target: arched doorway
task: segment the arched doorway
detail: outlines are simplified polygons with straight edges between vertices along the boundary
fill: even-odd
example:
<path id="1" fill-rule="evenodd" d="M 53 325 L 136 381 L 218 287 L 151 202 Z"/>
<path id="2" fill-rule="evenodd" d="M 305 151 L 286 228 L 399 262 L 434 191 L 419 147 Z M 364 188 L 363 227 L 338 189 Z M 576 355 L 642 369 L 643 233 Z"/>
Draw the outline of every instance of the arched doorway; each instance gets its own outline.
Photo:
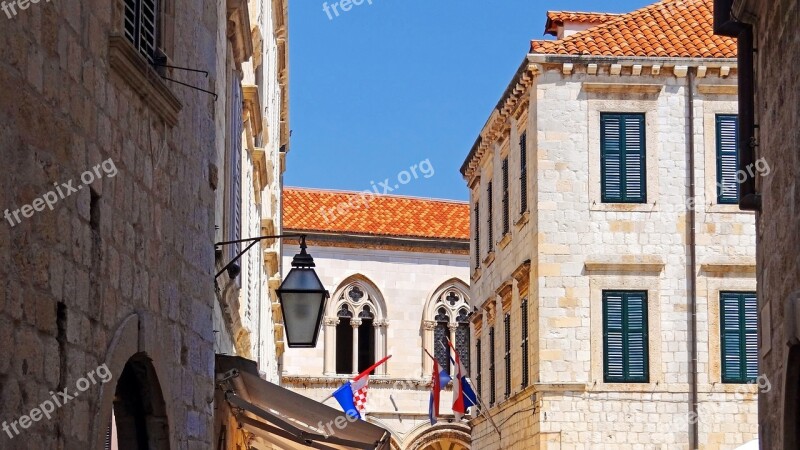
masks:
<path id="1" fill-rule="evenodd" d="M 784 432 L 784 449 L 797 449 L 800 444 L 800 345 L 794 345 L 789 348 L 785 377 L 784 420 L 783 428 Z"/>
<path id="2" fill-rule="evenodd" d="M 137 353 L 126 362 L 115 389 L 111 419 L 105 448 L 109 450 L 169 450 L 170 446 L 169 426 L 166 408 L 158 377 L 150 359 L 143 353 Z"/>
<path id="3" fill-rule="evenodd" d="M 471 450 L 471 439 L 469 427 L 463 424 L 441 424 L 433 427 L 430 427 L 410 439 L 410 443 L 404 447 L 407 450 Z"/>

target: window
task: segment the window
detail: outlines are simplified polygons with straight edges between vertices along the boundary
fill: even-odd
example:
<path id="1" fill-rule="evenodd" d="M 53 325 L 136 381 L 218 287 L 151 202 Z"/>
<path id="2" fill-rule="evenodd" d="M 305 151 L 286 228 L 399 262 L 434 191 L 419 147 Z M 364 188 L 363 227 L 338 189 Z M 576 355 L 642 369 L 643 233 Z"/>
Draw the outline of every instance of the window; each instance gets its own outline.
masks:
<path id="1" fill-rule="evenodd" d="M 449 338 L 449 325 L 450 319 L 446 307 L 440 307 L 434 319 L 436 323 L 434 330 L 434 355 L 440 367 L 450 373 L 450 354 L 447 342 Z"/>
<path id="2" fill-rule="evenodd" d="M 157 0 L 125 0 L 124 5 L 124 35 L 147 60 L 151 64 L 155 63 L 158 35 L 157 37 L 158 21 L 158 5 Z"/>
<path id="3" fill-rule="evenodd" d="M 739 196 L 739 186 L 737 178 L 738 168 L 738 154 L 737 150 L 738 134 L 738 117 L 735 115 L 716 115 L 716 151 L 717 173 L 717 201 L 721 204 L 737 204 Z"/>
<path id="4" fill-rule="evenodd" d="M 474 210 L 474 223 L 475 249 L 475 269 L 480 268 L 481 264 L 480 258 L 481 254 L 480 243 L 480 204 L 476 200 Z"/>
<path id="5" fill-rule="evenodd" d="M 603 291 L 604 375 L 605 382 L 649 382 L 649 372 L 647 318 L 647 291 Z"/>
<path id="6" fill-rule="evenodd" d="M 520 310 L 521 320 L 521 327 L 522 341 L 521 345 L 522 361 L 522 378 L 521 387 L 524 388 L 528 386 L 529 380 L 529 358 L 528 353 L 529 349 L 528 320 L 528 299 L 522 299 Z"/>
<path id="7" fill-rule="evenodd" d="M 520 214 L 524 214 L 528 210 L 527 183 L 527 150 L 526 133 L 522 133 L 520 137 L 520 144 L 519 142 L 520 151 Z"/>
<path id="8" fill-rule="evenodd" d="M 505 379 L 504 377 L 505 385 L 505 397 L 508 398 L 511 393 L 511 339 L 510 314 L 507 313 L 504 318 L 504 345 Z"/>
<path id="9" fill-rule="evenodd" d="M 425 347 L 430 349 L 439 365 L 444 369 L 451 373 L 452 364 L 450 348 L 448 342 L 449 340 L 458 353 L 465 368 L 469 371 L 471 355 L 470 342 L 469 313 L 470 309 L 468 297 L 463 293 L 469 288 L 459 281 L 450 281 L 440 287 L 426 304 L 424 316 L 424 337 Z"/>
<path id="10" fill-rule="evenodd" d="M 488 241 L 487 244 L 487 248 L 488 252 L 492 252 L 494 248 L 493 229 L 493 184 L 490 180 L 487 185 L 487 237 Z"/>
<path id="11" fill-rule="evenodd" d="M 228 210 L 230 214 L 228 234 L 229 240 L 233 241 L 241 239 L 242 233 L 242 196 L 241 192 L 242 180 L 242 142 L 243 124 L 241 119 L 243 106 L 241 85 L 238 77 L 233 76 L 231 87 L 230 124 L 229 130 L 230 134 L 228 173 L 229 189 L 228 199 L 229 203 Z M 241 243 L 228 246 L 230 259 L 234 258 L 241 252 Z"/>
<path id="12" fill-rule="evenodd" d="M 332 345 L 335 349 L 335 360 L 331 366 L 326 360 L 326 372 L 335 371 L 336 374 L 352 374 L 361 372 L 370 366 L 385 354 L 385 348 L 376 347 L 378 333 L 381 333 L 384 326 L 382 301 L 369 292 L 376 292 L 367 288 L 366 284 L 352 283 L 340 292 L 331 308 L 335 308 L 335 318 L 331 321 L 331 328 L 326 330 L 326 335 L 331 332 L 331 341 L 326 341 L 326 345 Z"/>
<path id="13" fill-rule="evenodd" d="M 509 215 L 510 211 L 509 198 L 509 178 L 508 157 L 503 159 L 502 166 L 502 205 L 503 235 L 509 234 L 510 226 L 510 219 Z"/>
<path id="14" fill-rule="evenodd" d="M 757 306 L 757 298 L 755 292 L 720 292 L 722 371 L 722 383 L 746 383 L 755 381 L 758 375 Z"/>
<path id="15" fill-rule="evenodd" d="M 607 203 L 646 203 L 645 148 L 645 114 L 629 114 L 601 113 L 601 180 L 602 202 Z"/>
<path id="16" fill-rule="evenodd" d="M 470 370 L 470 338 L 469 313 L 467 308 L 462 308 L 459 313 L 456 319 L 457 325 L 455 333 L 455 347 L 468 374 Z"/>
<path id="17" fill-rule="evenodd" d="M 495 330 L 493 326 L 489 330 L 489 372 L 490 378 L 489 382 L 490 396 L 490 405 L 494 405 L 496 400 L 495 367 Z"/>
<path id="18" fill-rule="evenodd" d="M 476 371 L 475 375 L 477 388 L 477 394 L 480 399 L 482 396 L 482 341 L 479 337 L 476 342 Z"/>

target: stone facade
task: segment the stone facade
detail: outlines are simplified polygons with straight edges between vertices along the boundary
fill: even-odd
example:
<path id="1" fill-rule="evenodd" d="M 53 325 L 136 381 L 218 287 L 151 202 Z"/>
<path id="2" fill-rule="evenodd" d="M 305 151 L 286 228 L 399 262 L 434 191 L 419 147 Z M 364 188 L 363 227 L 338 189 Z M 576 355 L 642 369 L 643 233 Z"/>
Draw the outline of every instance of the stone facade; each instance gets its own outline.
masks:
<path id="1" fill-rule="evenodd" d="M 432 362 L 423 352 L 423 346 L 434 353 L 434 333 L 432 327 L 438 303 L 451 292 L 468 302 L 467 278 L 469 269 L 466 240 L 459 242 L 455 250 L 451 244 L 364 236 L 359 238 L 340 239 L 309 234 L 308 251 L 314 258 L 317 273 L 331 294 L 324 316 L 324 320 L 317 347 L 312 349 L 286 349 L 282 378 L 284 386 L 318 401 L 325 399 L 354 374 L 337 374 L 336 353 L 337 313 L 343 304 L 352 303 L 357 317 L 365 304 L 370 306 L 375 316 L 376 360 L 386 355 L 393 356 L 370 377 L 366 419 L 392 432 L 392 449 L 425 450 L 440 448 L 469 449 L 469 429 L 466 425 L 452 423 L 452 388 L 442 392 L 439 424 L 431 427 L 428 417 L 428 408 Z M 300 251 L 297 245 L 283 245 L 283 267 L 289 267 L 293 255 Z M 347 300 L 354 286 L 364 295 L 361 300 L 354 302 Z M 335 400 L 328 398 L 325 404 L 340 409 Z M 466 309 L 467 303 L 456 303 L 456 308 Z M 455 325 L 455 317 L 451 317 L 450 329 Z"/>
<path id="2" fill-rule="evenodd" d="M 287 5 L 284 0 L 240 2 L 241 11 L 229 9 L 229 30 L 233 38 L 228 39 L 227 91 L 236 90 L 236 103 L 229 97 L 224 113 L 235 110 L 230 129 L 225 130 L 233 142 L 223 141 L 219 147 L 217 162 L 220 174 L 226 181 L 217 192 L 216 215 L 218 228 L 217 242 L 280 234 L 280 198 L 288 139 L 287 100 L 288 96 L 287 39 Z M 257 243 L 236 262 L 242 273 L 232 281 L 225 272 L 218 278 L 219 300 L 215 305 L 214 326 L 216 333 L 216 353 L 235 354 L 256 361 L 263 376 L 270 381 L 278 382 L 280 358 L 283 350 L 281 317 L 275 290 L 280 284 L 278 239 L 267 239 Z M 250 243 L 246 242 L 236 245 L 221 246 L 216 268 L 221 269 Z M 235 52 L 237 44 L 252 51 Z M 238 43 L 249 39 L 248 47 Z"/>
<path id="3" fill-rule="evenodd" d="M 6 221 L 0 228 L 0 350 L 0 420 L 18 425 L 21 434 L 0 433 L 0 448 L 63 449 L 103 449 L 116 396 L 117 435 L 131 437 L 129 401 L 145 408 L 149 448 L 204 449 L 212 447 L 213 352 L 214 191 L 211 185 L 218 125 L 225 120 L 215 113 L 214 96 L 162 79 L 159 74 L 214 92 L 222 86 L 217 36 L 225 35 L 225 5 L 163 2 L 157 46 L 170 64 L 209 71 L 208 79 L 186 71 L 152 66 L 124 35 L 124 1 L 114 2 L 27 2 L 18 4 L 14 17 L 0 16 L 0 145 L 5 171 L 0 181 L 3 210 L 22 208 L 21 221 Z M 33 422 L 18 420 L 65 388 L 70 394 L 83 386 L 88 388 L 47 417 Z M 111 376 L 107 383 L 80 381 L 90 373 L 101 375 L 103 363 Z M 56 200 L 52 208 L 42 207 L 42 199 Z"/>
<path id="4" fill-rule="evenodd" d="M 779 2 L 737 1 L 717 2 L 727 20 L 737 20 L 752 27 L 753 37 L 755 97 L 747 100 L 754 103 L 755 158 L 765 158 L 775 169 L 774 173 L 756 180 L 756 188 L 761 197 L 761 209 L 757 216 L 757 259 L 760 318 L 760 350 L 762 371 L 772 382 L 774 389 L 760 396 L 759 403 L 761 449 L 796 449 L 800 444 L 800 330 L 800 237 L 796 231 L 800 222 L 800 159 L 796 148 L 800 137 L 798 114 L 800 109 L 800 77 L 796 71 L 785 69 L 800 63 L 800 46 L 797 41 L 797 30 L 800 25 L 800 4 L 795 0 Z"/>
<path id="5" fill-rule="evenodd" d="M 478 217 L 473 213 L 471 294 L 474 307 L 473 327 L 482 345 L 473 349 L 473 359 L 481 355 L 481 372 L 474 363 L 472 376 L 500 433 L 483 417 L 473 418 L 473 446 L 483 449 L 580 449 L 692 448 L 694 437 L 702 449 L 732 449 L 757 437 L 757 385 L 721 383 L 720 291 L 756 291 L 754 215 L 717 202 L 715 115 L 737 113 L 735 59 L 590 58 L 529 55 L 488 121 L 462 170 L 471 190 L 471 206 L 479 205 Z M 604 383 L 603 290 L 639 290 L 647 292 L 649 379 L 644 383 Z M 603 203 L 601 197 L 600 114 L 604 112 L 633 112 L 645 114 L 647 203 Z M 509 168 L 510 226 L 503 234 L 502 169 L 507 156 Z M 521 203 L 521 134 L 526 135 L 527 209 Z M 505 380 L 504 319 L 510 320 L 510 387 Z M 528 380 L 523 379 L 523 341 L 527 337 Z M 527 299 L 528 335 L 523 335 L 522 301 Z M 476 224 L 480 229 L 480 253 L 476 255 Z M 494 334 L 494 361 L 490 360 L 491 329 Z M 693 364 L 692 342 L 696 342 L 696 368 Z M 763 391 L 776 387 L 761 379 Z M 493 364 L 495 393 L 490 393 Z M 690 179 L 694 185 L 694 198 L 690 197 Z M 692 325 L 693 310 L 696 314 L 696 330 Z M 491 181 L 493 200 L 488 199 Z"/>

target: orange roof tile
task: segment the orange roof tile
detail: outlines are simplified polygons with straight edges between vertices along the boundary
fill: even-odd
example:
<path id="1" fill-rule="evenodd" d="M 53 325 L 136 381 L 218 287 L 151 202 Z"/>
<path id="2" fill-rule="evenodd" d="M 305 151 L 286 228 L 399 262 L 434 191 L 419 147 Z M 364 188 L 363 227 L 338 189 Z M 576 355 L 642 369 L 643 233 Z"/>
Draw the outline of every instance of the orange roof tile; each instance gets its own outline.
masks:
<path id="1" fill-rule="evenodd" d="M 736 39 L 713 34 L 713 0 L 664 0 L 630 13 L 624 14 L 602 24 L 555 41 L 534 40 L 531 44 L 531 53 L 541 54 L 612 56 L 667 57 L 700 58 L 736 58 Z"/>
<path id="2" fill-rule="evenodd" d="M 470 229 L 470 213 L 469 206 L 466 202 L 385 195 L 372 196 L 358 192 L 330 191 L 304 188 L 286 187 L 283 192 L 283 226 L 284 230 L 343 233 L 462 240 L 468 240 Z"/>
<path id="3" fill-rule="evenodd" d="M 610 13 L 580 12 L 560 11 L 547 11 L 547 20 L 545 30 L 545 34 L 557 35 L 557 27 L 562 25 L 566 22 L 593 24 L 601 24 L 617 18 L 620 14 Z"/>

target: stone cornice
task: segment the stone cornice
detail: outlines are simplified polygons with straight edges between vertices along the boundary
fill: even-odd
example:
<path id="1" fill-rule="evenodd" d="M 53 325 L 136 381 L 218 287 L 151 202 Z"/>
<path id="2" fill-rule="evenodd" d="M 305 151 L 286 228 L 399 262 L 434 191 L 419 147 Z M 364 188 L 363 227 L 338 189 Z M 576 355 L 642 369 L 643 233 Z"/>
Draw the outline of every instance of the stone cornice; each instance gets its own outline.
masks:
<path id="1" fill-rule="evenodd" d="M 736 261 L 716 262 L 705 262 L 700 264 L 700 270 L 714 276 L 722 276 L 728 274 L 738 274 L 742 275 L 755 276 L 756 272 L 756 262 L 753 260 L 734 260 Z"/>
<path id="2" fill-rule="evenodd" d="M 337 387 L 352 379 L 351 375 L 310 376 L 303 375 L 283 375 L 280 382 L 287 387 Z M 385 386 L 400 390 L 405 389 L 410 390 L 418 388 L 429 388 L 432 381 L 428 378 L 421 379 L 417 378 L 392 377 L 377 375 L 371 375 L 369 381 L 370 387 Z"/>
<path id="3" fill-rule="evenodd" d="M 250 120 L 254 135 L 260 135 L 262 132 L 263 122 L 258 87 L 255 85 L 242 85 L 243 103 L 243 109 L 244 113 Z"/>
<path id="4" fill-rule="evenodd" d="M 622 255 L 618 256 L 589 257 L 584 263 L 586 272 L 621 272 L 638 273 L 657 274 L 661 272 L 665 266 L 663 259 L 655 255 Z"/>
<path id="5" fill-rule="evenodd" d="M 231 42 L 237 70 L 241 70 L 241 64 L 249 59 L 253 53 L 253 46 L 247 1 L 245 0 L 226 0 L 227 32 L 227 36 Z"/>
<path id="6" fill-rule="evenodd" d="M 533 84 L 534 79 L 539 70 L 537 64 L 530 64 L 525 60 L 520 67 L 492 113 L 461 168 L 461 173 L 466 179 L 471 181 L 474 175 L 478 170 L 484 155 L 491 151 L 494 143 L 508 128 L 508 120 L 521 114 L 519 106 L 527 100 L 526 95 Z"/>

